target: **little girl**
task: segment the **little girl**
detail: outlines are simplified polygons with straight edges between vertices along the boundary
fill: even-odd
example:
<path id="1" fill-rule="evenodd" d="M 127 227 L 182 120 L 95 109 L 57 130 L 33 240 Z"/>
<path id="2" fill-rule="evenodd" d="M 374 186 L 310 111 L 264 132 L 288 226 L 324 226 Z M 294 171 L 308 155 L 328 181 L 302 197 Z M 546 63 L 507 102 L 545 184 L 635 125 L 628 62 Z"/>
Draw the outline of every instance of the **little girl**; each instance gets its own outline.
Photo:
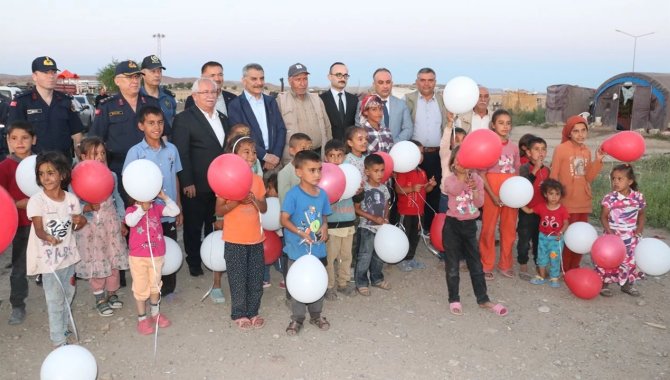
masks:
<path id="1" fill-rule="evenodd" d="M 536 138 L 533 134 L 528 133 L 521 136 L 518 142 L 518 145 L 520 157 L 520 165 L 526 164 L 530 162 L 529 151 L 530 149 L 528 145 L 530 140 Z"/>
<path id="2" fill-rule="evenodd" d="M 642 193 L 638 191 L 635 175 L 632 166 L 628 164 L 622 164 L 614 167 L 610 174 L 611 183 L 613 191 L 605 195 L 601 203 L 602 207 L 601 220 L 605 234 L 614 234 L 619 236 L 623 241 L 626 247 L 626 255 L 622 264 L 617 269 L 606 269 L 596 266 L 596 270 L 603 280 L 603 287 L 600 294 L 608 298 L 613 295 L 609 287 L 609 283 L 618 283 L 621 287 L 621 291 L 635 297 L 641 294 L 634 286 L 636 280 L 642 278 L 642 274 L 637 270 L 634 259 L 634 250 L 642 234 L 645 222 L 645 212 L 646 202 Z"/>
<path id="3" fill-rule="evenodd" d="M 266 191 L 261 177 L 254 174 L 251 190 L 243 200 L 238 201 L 216 198 L 216 216 L 224 216 L 223 239 L 225 241 L 224 256 L 226 262 L 231 299 L 231 317 L 240 329 L 262 328 L 266 322 L 258 313 L 263 292 L 264 254 L 263 242 L 265 238 L 262 228 L 259 213 L 264 213 L 267 209 L 265 198 Z M 254 140 L 250 136 L 239 135 L 233 137 L 227 147 L 226 151 L 242 157 L 248 164 L 252 168 L 257 158 Z"/>
<path id="4" fill-rule="evenodd" d="M 71 169 L 67 159 L 61 152 L 43 152 L 36 157 L 36 179 L 42 190 L 30 198 L 27 205 L 27 215 L 32 221 L 27 250 L 27 275 L 42 274 L 43 287 L 48 311 L 50 338 L 55 347 L 67 344 L 69 317 L 69 306 L 73 299 L 75 288 L 75 265 L 80 259 L 73 233 L 86 225 L 86 218 L 82 216 L 79 200 L 72 194 L 64 190 L 70 181 Z"/>
<path id="5" fill-rule="evenodd" d="M 492 304 L 487 294 L 487 288 L 476 239 L 477 229 L 476 220 L 479 215 L 479 208 L 484 204 L 483 181 L 478 174 L 462 167 L 456 157 L 461 146 L 456 146 L 453 150 L 449 161 L 450 173 L 443 181 L 443 192 L 448 196 L 448 206 L 443 231 L 443 242 L 446 252 L 446 277 L 450 312 L 455 315 L 462 315 L 462 306 L 460 302 L 459 289 L 460 278 L 459 269 L 459 259 L 464 258 L 468 267 L 475 296 L 480 307 L 489 309 L 496 314 L 502 316 L 507 315 L 508 311 L 502 304 Z"/>
<path id="6" fill-rule="evenodd" d="M 555 148 L 551 165 L 550 178 L 558 180 L 563 186 L 565 191 L 562 202 L 570 214 L 569 219 L 570 224 L 578 221 L 587 222 L 592 209 L 591 183 L 601 171 L 604 154 L 601 149 L 597 149 L 595 162 L 591 158 L 591 152 L 585 144 L 588 133 L 588 122 L 582 117 L 577 115 L 569 117 L 562 131 L 562 143 Z M 562 252 L 563 270 L 567 271 L 579 267 L 582 255 L 574 253 L 566 246 Z"/>
<path id="7" fill-rule="evenodd" d="M 368 133 L 364 127 L 356 126 L 352 126 L 345 131 L 345 135 L 348 152 L 345 158 L 345 163 L 349 163 L 356 167 L 361 172 L 361 178 L 365 178 L 364 160 L 367 155 L 368 145 Z"/>
<path id="8" fill-rule="evenodd" d="M 119 270 L 128 270 L 128 251 L 124 237 L 127 233 L 127 229 L 122 221 L 125 215 L 124 205 L 117 190 L 117 178 L 115 173 L 111 172 L 115 183 L 113 193 L 103 202 L 99 204 L 89 204 L 82 201 L 84 214 L 90 222 L 87 228 L 80 231 L 75 235 L 81 259 L 74 269 L 80 278 L 89 279 L 89 285 L 95 298 L 97 312 L 101 316 L 113 316 L 113 309 L 121 309 L 123 305 L 116 293 L 120 286 L 120 279 Z M 103 141 L 96 136 L 83 139 L 80 145 L 80 160 L 96 160 L 106 165 L 106 151 Z"/>
<path id="9" fill-rule="evenodd" d="M 376 95 L 366 95 L 361 102 L 360 114 L 360 125 L 365 128 L 368 134 L 367 139 L 368 144 L 367 149 L 370 154 L 378 151 L 382 151 L 388 153 L 393 145 L 393 137 L 389 128 L 382 123 L 383 117 L 383 107 L 385 107 L 381 99 Z"/>
<path id="10" fill-rule="evenodd" d="M 485 170 L 485 174 L 482 178 L 486 192 L 483 208 L 482 227 L 479 243 L 483 268 L 486 280 L 494 280 L 493 272 L 496 254 L 495 249 L 495 228 L 500 222 L 500 259 L 498 265 L 499 271 L 504 277 L 514 278 L 512 248 L 516 237 L 517 209 L 505 206 L 499 198 L 499 191 L 502 184 L 505 180 L 517 174 L 520 166 L 519 151 L 517 145 L 510 143 L 509 139 L 512 128 L 511 116 L 508 111 L 501 109 L 493 113 L 491 120 L 491 129 L 501 138 L 503 149 L 497 163 Z"/>
<path id="11" fill-rule="evenodd" d="M 226 140 L 226 144 L 229 144 L 233 138 L 233 137 L 238 136 L 251 136 L 251 131 L 250 127 L 245 124 L 239 123 L 231 127 L 229 132 L 229 136 Z M 252 172 L 257 175 L 263 176 L 263 171 L 261 163 L 258 157 L 256 161 L 252 168 Z"/>
<path id="12" fill-rule="evenodd" d="M 161 313 L 159 308 L 160 296 L 160 281 L 166 248 L 161 221 L 162 216 L 176 217 L 181 212 L 176 203 L 172 200 L 162 191 L 157 195 L 164 203 L 152 201 L 146 202 L 137 202 L 126 209 L 125 222 L 130 227 L 129 244 L 129 264 L 131 275 L 133 280 L 132 289 L 135 298 L 138 315 L 137 331 L 142 335 L 149 335 L 155 332 L 154 324 L 161 328 L 169 327 L 171 323 L 167 317 Z M 150 299 L 150 318 L 146 314 L 146 300 Z"/>

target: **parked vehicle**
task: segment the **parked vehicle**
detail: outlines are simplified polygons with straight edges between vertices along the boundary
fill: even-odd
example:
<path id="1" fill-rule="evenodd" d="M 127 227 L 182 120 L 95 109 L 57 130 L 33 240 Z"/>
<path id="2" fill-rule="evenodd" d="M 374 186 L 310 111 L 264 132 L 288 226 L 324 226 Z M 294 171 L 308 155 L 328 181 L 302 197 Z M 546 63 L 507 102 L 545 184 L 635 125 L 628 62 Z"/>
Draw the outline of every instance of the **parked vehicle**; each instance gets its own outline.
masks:
<path id="1" fill-rule="evenodd" d="M 94 110 L 89 104 L 83 104 L 77 99 L 84 96 L 80 96 L 74 95 L 72 102 L 74 107 L 74 111 L 78 113 L 80 119 L 84 127 L 84 132 L 88 132 L 88 131 L 92 125 L 94 116 Z"/>

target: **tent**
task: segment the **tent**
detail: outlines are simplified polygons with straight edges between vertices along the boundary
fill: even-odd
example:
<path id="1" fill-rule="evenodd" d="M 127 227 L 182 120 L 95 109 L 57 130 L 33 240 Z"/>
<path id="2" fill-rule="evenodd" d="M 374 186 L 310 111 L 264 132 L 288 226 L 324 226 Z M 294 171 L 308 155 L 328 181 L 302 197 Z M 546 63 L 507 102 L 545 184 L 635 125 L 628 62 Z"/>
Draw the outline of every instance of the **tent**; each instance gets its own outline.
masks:
<path id="1" fill-rule="evenodd" d="M 629 72 L 617 75 L 607 80 L 597 89 L 594 100 L 594 116 L 601 118 L 604 126 L 621 130 L 638 129 L 667 129 L 670 121 L 670 73 L 639 73 Z"/>
<path id="2" fill-rule="evenodd" d="M 60 79 L 78 79 L 80 78 L 78 74 L 70 72 L 67 69 L 58 74 L 57 78 Z"/>
<path id="3" fill-rule="evenodd" d="M 565 84 L 558 84 L 547 87 L 547 91 L 545 115 L 546 122 L 558 124 L 563 123 L 571 116 L 589 111 L 590 104 L 596 91 L 595 89 L 588 88 Z"/>

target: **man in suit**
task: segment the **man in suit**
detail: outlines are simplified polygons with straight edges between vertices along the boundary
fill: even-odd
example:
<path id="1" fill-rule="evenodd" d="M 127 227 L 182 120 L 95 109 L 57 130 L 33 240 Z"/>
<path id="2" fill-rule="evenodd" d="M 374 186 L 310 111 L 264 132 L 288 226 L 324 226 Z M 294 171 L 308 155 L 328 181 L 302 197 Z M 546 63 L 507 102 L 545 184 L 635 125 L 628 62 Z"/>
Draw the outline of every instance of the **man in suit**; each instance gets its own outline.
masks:
<path id="1" fill-rule="evenodd" d="M 479 98 L 477 103 L 471 112 L 460 115 L 456 126 L 459 126 L 464 129 L 469 133 L 479 129 L 488 129 L 490 126 L 490 117 L 491 113 L 489 109 L 490 97 L 489 91 L 486 87 L 479 85 Z"/>
<path id="2" fill-rule="evenodd" d="M 212 225 L 214 221 L 215 205 L 215 196 L 207 180 L 207 171 L 210 164 L 215 158 L 224 153 L 225 136 L 229 130 L 228 118 L 214 108 L 219 91 L 216 83 L 208 78 L 202 78 L 195 81 L 192 88 L 192 95 L 195 105 L 176 115 L 174 120 L 173 131 L 173 143 L 177 147 L 182 163 L 182 171 L 178 173 L 179 181 L 183 192 L 182 201 L 184 220 L 184 242 L 190 274 L 194 276 L 203 275 L 200 256 L 201 239 L 203 227 L 207 236 L 213 230 Z"/>
<path id="3" fill-rule="evenodd" d="M 229 103 L 229 121 L 231 125 L 241 123 L 250 127 L 252 140 L 254 138 L 258 158 L 263 162 L 263 171 L 280 169 L 280 162 L 286 141 L 286 128 L 275 99 L 263 93 L 264 85 L 264 71 L 261 65 L 254 63 L 244 65 L 242 81 L 244 92 Z"/>
<path id="4" fill-rule="evenodd" d="M 413 132 L 413 125 L 409 111 L 404 101 L 392 95 L 393 82 L 391 72 L 385 68 L 378 68 L 373 75 L 373 93 L 380 97 L 384 106 L 384 124 L 390 129 L 394 142 L 404 141 L 411 139 Z M 356 123 L 358 124 L 360 117 L 360 101 L 357 108 Z"/>
<path id="5" fill-rule="evenodd" d="M 419 70 L 417 74 L 416 83 L 417 90 L 406 95 L 405 99 L 412 118 L 414 127 L 412 139 L 420 142 L 423 147 L 423 160 L 420 166 L 426 173 L 428 178 L 434 177 L 437 183 L 441 183 L 442 173 L 440 155 L 440 143 L 444 132 L 450 134 L 451 128 L 448 113 L 441 96 L 435 93 L 436 81 L 436 75 L 434 70 L 426 67 Z M 426 201 L 430 207 L 425 209 L 424 223 L 423 227 L 425 232 L 429 231 L 434 215 L 434 210 L 438 211 L 440 198 L 440 190 L 439 186 L 428 193 Z"/>
<path id="6" fill-rule="evenodd" d="M 357 96 L 344 90 L 347 84 L 349 76 L 347 66 L 340 62 L 335 62 L 330 67 L 328 77 L 331 83 L 331 87 L 329 91 L 324 92 L 320 96 L 324 104 L 331 126 L 331 133 L 333 138 L 345 142 L 345 132 L 348 127 L 355 125 L 356 121 L 356 113 L 357 105 L 359 100 Z"/>
<path id="7" fill-rule="evenodd" d="M 228 116 L 227 105 L 237 96 L 230 92 L 223 90 L 224 76 L 223 66 L 219 62 L 213 61 L 207 61 L 201 68 L 201 77 L 212 79 L 217 84 L 217 88 L 221 91 L 216 100 L 216 110 Z M 192 96 L 188 96 L 185 102 L 185 109 L 192 107 L 194 103 Z"/>

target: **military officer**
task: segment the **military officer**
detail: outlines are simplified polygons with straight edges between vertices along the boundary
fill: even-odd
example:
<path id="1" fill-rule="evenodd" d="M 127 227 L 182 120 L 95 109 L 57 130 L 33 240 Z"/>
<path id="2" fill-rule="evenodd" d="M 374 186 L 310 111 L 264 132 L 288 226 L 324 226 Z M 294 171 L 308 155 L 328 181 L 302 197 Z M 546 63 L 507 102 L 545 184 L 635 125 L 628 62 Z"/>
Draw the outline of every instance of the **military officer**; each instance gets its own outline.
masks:
<path id="1" fill-rule="evenodd" d="M 162 80 L 162 72 L 165 68 L 157 55 L 151 55 L 144 58 L 142 62 L 141 69 L 143 76 L 143 85 L 140 89 L 140 94 L 151 96 L 157 98 L 164 115 L 164 120 L 171 124 L 176 113 L 176 102 L 174 93 L 160 85 Z"/>

